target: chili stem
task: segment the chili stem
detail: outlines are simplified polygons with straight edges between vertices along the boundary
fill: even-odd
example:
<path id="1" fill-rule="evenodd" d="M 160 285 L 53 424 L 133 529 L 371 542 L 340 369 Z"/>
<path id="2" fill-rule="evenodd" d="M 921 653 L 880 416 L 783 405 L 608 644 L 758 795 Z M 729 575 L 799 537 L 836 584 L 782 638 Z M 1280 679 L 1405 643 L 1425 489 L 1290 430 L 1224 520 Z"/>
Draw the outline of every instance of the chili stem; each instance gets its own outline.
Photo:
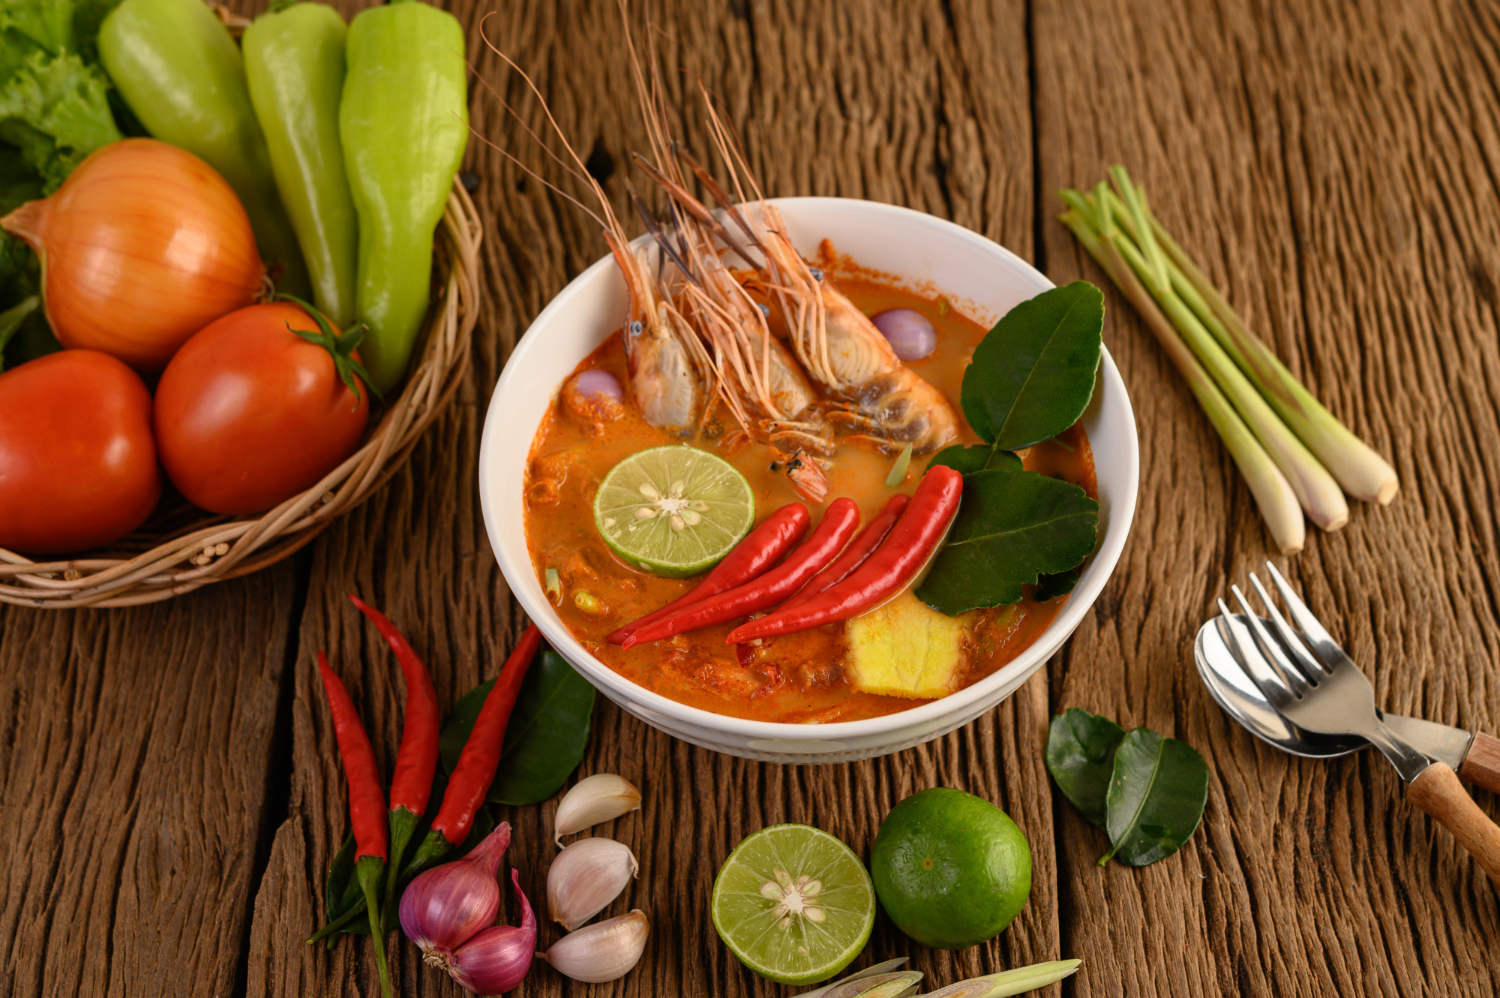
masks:
<path id="1" fill-rule="evenodd" d="M 404 868 L 400 870 L 395 882 L 398 887 L 409 882 L 414 877 L 437 863 L 453 848 L 441 834 L 429 832 Z M 368 912 L 367 899 L 361 898 L 356 900 L 349 910 L 329 922 L 306 940 L 308 945 L 330 937 L 343 930 Z M 433 838 L 441 842 L 441 848 L 435 849 L 429 847 Z"/>
<path id="2" fill-rule="evenodd" d="M 391 843 L 391 853 L 384 896 L 384 904 L 387 908 L 396 901 L 397 896 L 396 891 L 401 870 L 400 865 L 412 835 L 420 822 L 422 816 L 400 806 L 391 808 L 389 816 Z"/>
<path id="3" fill-rule="evenodd" d="M 373 855 L 359 858 L 356 864 L 356 871 L 370 915 L 371 936 L 374 946 L 378 974 L 383 995 L 387 998 L 392 996 L 383 938 L 383 920 L 377 903 L 381 882 L 384 878 L 386 863 Z"/>

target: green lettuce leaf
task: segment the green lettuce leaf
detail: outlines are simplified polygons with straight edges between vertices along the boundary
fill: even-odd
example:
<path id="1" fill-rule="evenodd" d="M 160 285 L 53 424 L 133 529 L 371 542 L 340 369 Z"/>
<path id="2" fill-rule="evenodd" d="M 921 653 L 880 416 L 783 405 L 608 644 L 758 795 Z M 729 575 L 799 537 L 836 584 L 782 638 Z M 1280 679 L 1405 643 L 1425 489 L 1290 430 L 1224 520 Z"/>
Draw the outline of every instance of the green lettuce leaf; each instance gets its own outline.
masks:
<path id="1" fill-rule="evenodd" d="M 107 81 L 102 73 L 71 52 L 54 56 L 37 51 L 22 60 L 19 68 L 0 87 L 0 140 L 20 150 L 27 163 L 42 180 L 45 193 L 54 190 L 82 159 L 99 147 L 122 138 L 109 109 Z"/>
<path id="2" fill-rule="evenodd" d="M 7 57 L 17 60 L 38 51 L 53 55 L 76 51 L 75 18 L 75 4 L 67 0 L 0 0 L 0 68 L 4 68 Z"/>

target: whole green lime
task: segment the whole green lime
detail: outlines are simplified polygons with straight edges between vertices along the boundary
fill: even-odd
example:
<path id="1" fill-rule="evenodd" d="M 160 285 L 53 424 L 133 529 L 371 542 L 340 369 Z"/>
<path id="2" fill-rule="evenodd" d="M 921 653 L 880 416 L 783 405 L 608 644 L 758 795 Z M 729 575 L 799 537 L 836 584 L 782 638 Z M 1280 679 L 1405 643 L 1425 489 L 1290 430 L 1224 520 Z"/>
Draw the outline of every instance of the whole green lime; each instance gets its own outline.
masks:
<path id="1" fill-rule="evenodd" d="M 887 815 L 872 846 L 870 869 L 877 896 L 884 910 L 901 931 L 920 944 L 941 949 L 961 949 L 984 942 L 1005 929 L 1025 904 L 1031 887 L 1031 857 L 1026 837 L 1005 812 L 986 800 L 952 788 L 931 788 L 905 798 Z"/>

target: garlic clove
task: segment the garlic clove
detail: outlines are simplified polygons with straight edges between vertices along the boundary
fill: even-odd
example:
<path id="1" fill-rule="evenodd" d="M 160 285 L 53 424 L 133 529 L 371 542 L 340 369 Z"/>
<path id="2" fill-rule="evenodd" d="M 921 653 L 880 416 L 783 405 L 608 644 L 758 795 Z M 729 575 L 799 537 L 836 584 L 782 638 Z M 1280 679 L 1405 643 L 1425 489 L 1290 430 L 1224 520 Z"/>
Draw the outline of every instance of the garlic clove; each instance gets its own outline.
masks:
<path id="1" fill-rule="evenodd" d="M 649 934 L 649 921 L 639 909 L 583 928 L 565 936 L 540 956 L 557 971 L 572 979 L 587 983 L 605 983 L 622 977 L 637 964 L 643 953 Z"/>
<path id="2" fill-rule="evenodd" d="M 578 782 L 561 798 L 555 818 L 555 842 L 560 845 L 561 836 L 575 833 L 620 816 L 641 806 L 641 793 L 633 784 L 616 774 L 596 774 Z"/>
<path id="3" fill-rule="evenodd" d="M 549 916 L 570 931 L 586 923 L 618 897 L 638 870 L 638 862 L 629 848 L 611 839 L 599 837 L 579 840 L 561 851 L 548 872 L 547 884 Z"/>

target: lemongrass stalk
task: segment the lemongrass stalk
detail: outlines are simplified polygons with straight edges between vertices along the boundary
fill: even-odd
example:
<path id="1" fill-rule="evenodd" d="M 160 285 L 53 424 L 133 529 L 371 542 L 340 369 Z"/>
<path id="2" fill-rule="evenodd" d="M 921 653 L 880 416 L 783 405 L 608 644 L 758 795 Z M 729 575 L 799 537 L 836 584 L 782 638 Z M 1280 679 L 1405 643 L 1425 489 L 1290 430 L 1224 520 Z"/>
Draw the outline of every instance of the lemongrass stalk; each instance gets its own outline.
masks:
<path id="1" fill-rule="evenodd" d="M 1174 289 L 1164 266 L 1159 272 L 1149 261 L 1153 240 L 1146 236 L 1147 248 L 1139 247 L 1109 215 L 1107 199 L 1100 210 L 1106 228 L 1100 233 L 1102 240 L 1115 244 L 1196 355 L 1287 478 L 1305 511 L 1315 524 L 1328 531 L 1340 529 L 1348 522 L 1348 507 L 1339 484 L 1263 398 Z M 1138 232 L 1145 215 L 1136 212 Z"/>
<path id="2" fill-rule="evenodd" d="M 1087 220 L 1094 211 L 1077 191 L 1063 191 L 1063 198 L 1073 209 L 1060 217 L 1135 307 L 1188 386 L 1224 444 L 1249 487 L 1275 544 L 1283 555 L 1301 551 L 1306 536 L 1303 514 L 1291 485 L 1212 380 L 1115 247 L 1099 239 Z"/>
<path id="3" fill-rule="evenodd" d="M 1037 989 L 1063 979 L 1075 973 L 1083 961 L 1072 959 L 1031 965 L 996 974 L 963 981 L 928 993 L 924 998 L 1007 998 Z"/>
<path id="4" fill-rule="evenodd" d="M 858 998 L 907 998 L 916 994 L 918 990 L 918 983 L 909 983 L 903 980 L 895 980 L 879 984 L 865 991 L 860 992 Z"/>
<path id="5" fill-rule="evenodd" d="M 1144 213 L 1155 240 L 1165 251 L 1173 285 L 1224 348 L 1286 422 L 1330 472 L 1348 494 L 1362 500 L 1388 505 L 1399 491 L 1398 475 L 1386 460 L 1333 416 L 1281 362 L 1272 350 L 1244 324 L 1243 320 L 1186 252 L 1147 208 Z M 1121 224 L 1136 239 L 1134 219 Z M 1124 205 L 1111 191 L 1116 204 Z"/>
<path id="6" fill-rule="evenodd" d="M 897 970 L 908 962 L 908 957 L 899 957 L 872 965 L 831 983 L 820 987 L 812 991 L 799 994 L 797 998 L 837 998 L 836 990 L 849 991 L 849 982 L 858 981 Z M 920 974 L 915 980 L 920 981 Z"/>

